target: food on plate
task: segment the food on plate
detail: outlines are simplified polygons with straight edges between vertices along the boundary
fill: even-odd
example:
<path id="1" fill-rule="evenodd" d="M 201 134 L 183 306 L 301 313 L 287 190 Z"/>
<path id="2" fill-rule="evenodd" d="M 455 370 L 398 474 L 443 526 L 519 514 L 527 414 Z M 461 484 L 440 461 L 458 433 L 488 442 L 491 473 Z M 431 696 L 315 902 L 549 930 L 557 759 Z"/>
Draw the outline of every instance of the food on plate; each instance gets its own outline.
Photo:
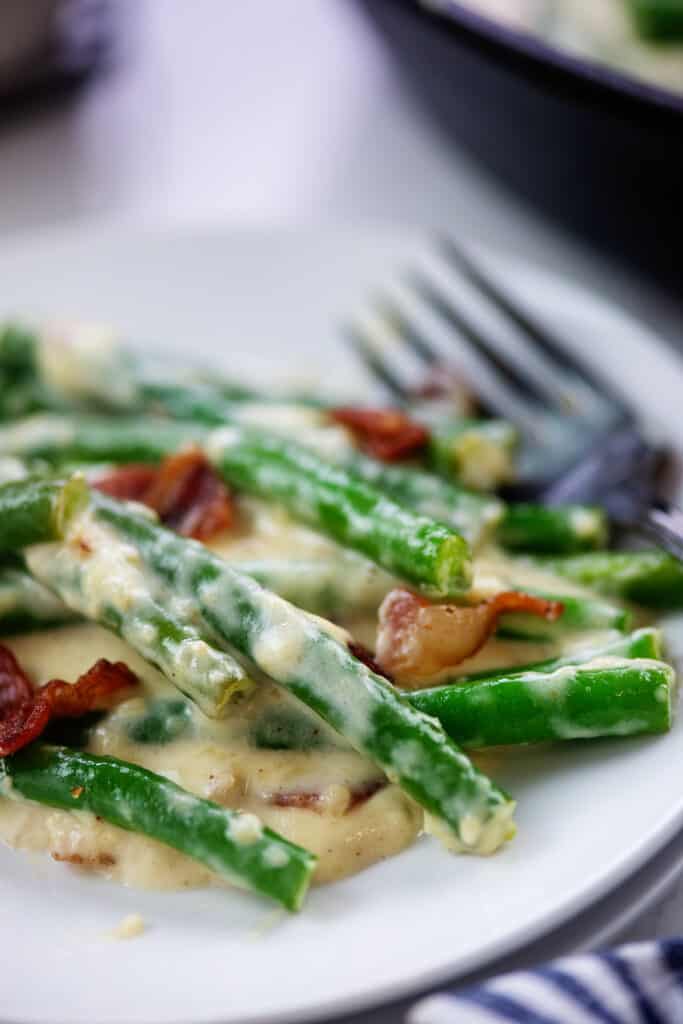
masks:
<path id="1" fill-rule="evenodd" d="M 407 848 L 424 832 L 438 838 L 449 852 L 491 855 L 513 840 L 515 800 L 475 761 L 480 748 L 667 732 L 672 724 L 676 674 L 662 656 L 662 637 L 642 608 L 671 609 L 683 603 L 683 569 L 660 551 L 605 551 L 608 524 L 601 509 L 508 503 L 494 493 L 514 476 L 516 430 L 502 421 L 466 418 L 426 399 L 398 410 L 263 393 L 214 372 L 162 367 L 125 349 L 112 333 L 86 325 L 36 330 L 9 324 L 0 334 L 0 838 L 19 848 L 49 850 L 53 857 L 131 884 L 175 887 L 230 883 L 297 910 L 310 883 L 340 879 Z"/>

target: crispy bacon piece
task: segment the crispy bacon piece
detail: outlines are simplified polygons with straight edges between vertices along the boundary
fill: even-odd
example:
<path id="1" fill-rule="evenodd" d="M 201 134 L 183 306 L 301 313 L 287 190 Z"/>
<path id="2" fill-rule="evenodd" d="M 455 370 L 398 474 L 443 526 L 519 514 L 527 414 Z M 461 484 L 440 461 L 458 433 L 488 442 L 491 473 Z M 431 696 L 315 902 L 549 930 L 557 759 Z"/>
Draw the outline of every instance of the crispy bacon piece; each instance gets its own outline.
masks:
<path id="1" fill-rule="evenodd" d="M 32 699 L 33 695 L 33 688 L 30 681 L 16 659 L 12 651 L 4 645 L 0 645 L 0 722 L 4 718 L 5 714 L 22 704 Z"/>
<path id="2" fill-rule="evenodd" d="M 227 488 L 201 451 L 192 447 L 165 459 L 158 467 L 135 464 L 122 466 L 96 482 L 94 486 L 105 493 L 120 499 L 137 500 L 155 510 L 163 523 L 180 534 L 202 540 L 206 540 L 233 525 L 235 517 L 234 503 Z"/>
<path id="3" fill-rule="evenodd" d="M 158 474 L 158 467 L 149 464 L 131 463 L 117 468 L 94 482 L 94 486 L 100 491 L 112 497 L 122 500 L 131 500 L 143 502 L 145 494 Z"/>
<path id="4" fill-rule="evenodd" d="M 275 806 L 311 810 L 317 813 L 323 813 L 323 798 L 321 792 L 310 790 L 280 790 L 272 793 L 269 798 L 269 803 Z M 350 788 L 350 800 L 343 813 L 348 814 L 368 800 L 387 785 L 387 779 L 378 777 Z"/>
<path id="5" fill-rule="evenodd" d="M 27 701 L 6 712 L 0 721 L 0 756 L 6 756 L 12 754 L 26 746 L 41 735 L 48 725 L 50 718 L 49 705 L 44 701 L 37 699 Z"/>
<path id="6" fill-rule="evenodd" d="M 231 526 L 234 521 L 234 507 L 228 490 L 206 458 L 198 449 L 188 449 L 164 460 L 160 465 L 157 476 L 145 493 L 143 500 L 158 513 L 164 523 L 182 535 L 204 540 Z"/>
<path id="7" fill-rule="evenodd" d="M 103 709 L 111 706 L 111 697 L 122 690 L 136 685 L 138 680 L 134 673 L 122 662 L 113 663 L 105 659 L 100 659 L 73 684 L 58 679 L 52 680 L 36 690 L 36 696 L 49 704 L 52 714 L 57 717 L 78 717 L 89 711 Z"/>
<path id="8" fill-rule="evenodd" d="M 45 684 L 34 691 L 11 651 L 0 644 L 0 664 L 2 668 L 0 676 L 0 756 L 6 756 L 16 752 L 40 736 L 53 717 L 78 717 L 89 711 L 106 708 L 126 690 L 137 683 L 137 678 L 123 662 L 112 663 L 102 658 L 73 684 L 56 679 Z"/>
<path id="9" fill-rule="evenodd" d="M 317 810 L 322 798 L 320 793 L 316 791 L 301 791 L 293 790 L 291 791 L 277 791 L 271 794 L 268 802 L 275 806 L 292 808 Z"/>
<path id="10" fill-rule="evenodd" d="M 346 811 L 347 814 L 364 803 L 377 793 L 386 787 L 388 783 L 386 779 L 382 778 L 368 781 L 351 789 L 351 800 Z"/>
<path id="11" fill-rule="evenodd" d="M 408 590 L 397 588 L 389 593 L 380 607 L 376 657 L 378 664 L 392 675 L 399 685 L 407 689 L 419 688 L 476 653 L 495 631 L 501 614 L 523 612 L 554 621 L 563 611 L 561 603 L 514 591 L 501 592 L 489 600 L 473 606 L 462 606 L 450 604 L 434 604 Z"/>
<path id="12" fill-rule="evenodd" d="M 393 462 L 408 458 L 420 452 L 426 445 L 429 439 L 428 429 L 399 410 L 390 408 L 380 409 L 345 407 L 336 407 L 329 412 L 334 421 L 347 427 L 353 435 L 360 448 L 374 457 L 384 461 Z"/>
<path id="13" fill-rule="evenodd" d="M 375 673 L 391 681 L 391 677 L 385 670 L 376 660 L 372 652 L 363 645 L 354 641 L 348 644 L 349 651 L 368 668 Z"/>
<path id="14" fill-rule="evenodd" d="M 116 858 L 111 854 L 107 852 L 101 852 L 95 855 L 88 857 L 78 853 L 64 853 L 53 851 L 51 855 L 54 860 L 58 862 L 66 862 L 76 866 L 88 868 L 107 867 L 112 866 L 116 864 Z"/>

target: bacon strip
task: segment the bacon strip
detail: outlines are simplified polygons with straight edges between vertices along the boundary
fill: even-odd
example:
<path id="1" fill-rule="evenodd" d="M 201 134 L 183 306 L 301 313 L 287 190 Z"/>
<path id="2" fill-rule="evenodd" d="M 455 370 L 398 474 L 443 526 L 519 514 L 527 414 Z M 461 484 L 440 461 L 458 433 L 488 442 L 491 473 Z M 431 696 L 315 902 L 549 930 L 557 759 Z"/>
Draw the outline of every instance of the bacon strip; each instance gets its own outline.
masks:
<path id="1" fill-rule="evenodd" d="M 182 535 L 204 540 L 231 526 L 234 521 L 234 508 L 228 490 L 204 455 L 197 449 L 189 449 L 166 459 L 161 463 L 157 475 L 145 493 L 143 501 L 156 511 L 164 523 Z"/>
<path id="2" fill-rule="evenodd" d="M 489 600 L 473 606 L 462 606 L 450 604 L 433 604 L 408 590 L 397 588 L 389 593 L 380 606 L 376 662 L 406 689 L 418 688 L 476 653 L 496 630 L 501 614 L 523 611 L 554 622 L 564 610 L 561 603 L 514 591 L 501 592 Z"/>
<path id="3" fill-rule="evenodd" d="M 0 645 L 0 721 L 4 718 L 5 714 L 29 700 L 33 698 L 33 688 L 30 681 L 16 659 L 12 651 L 4 645 Z"/>
<path id="4" fill-rule="evenodd" d="M 48 682 L 34 691 L 25 674 L 9 649 L 0 644 L 0 756 L 7 756 L 23 748 L 42 734 L 53 717 L 78 717 L 89 711 L 107 708 L 124 691 L 137 683 L 137 678 L 123 662 L 112 663 L 102 658 L 73 684 L 57 679 Z"/>
<path id="5" fill-rule="evenodd" d="M 391 677 L 385 670 L 376 660 L 372 652 L 362 644 L 353 641 L 348 644 L 348 648 L 350 652 L 354 656 L 373 672 L 391 681 Z"/>
<path id="6" fill-rule="evenodd" d="M 387 786 L 389 782 L 385 779 L 374 779 L 351 789 L 351 800 L 346 811 L 347 815 L 349 813 L 364 803 Z"/>
<path id="7" fill-rule="evenodd" d="M 429 439 L 428 429 L 398 409 L 380 409 L 345 407 L 338 407 L 329 411 L 332 420 L 347 427 L 351 432 L 360 448 L 374 457 L 384 461 L 392 462 L 408 458 L 420 452 L 426 445 Z"/>
<path id="8" fill-rule="evenodd" d="M 206 540 L 233 525 L 235 518 L 234 502 L 227 488 L 201 451 L 193 448 L 166 458 L 158 467 L 136 464 L 122 466 L 94 483 L 95 488 L 119 499 L 137 500 L 155 510 L 163 523 L 180 534 L 200 540 Z"/>
<path id="9" fill-rule="evenodd" d="M 322 798 L 320 793 L 316 791 L 293 791 L 276 791 L 270 795 L 268 802 L 274 806 L 302 809 L 316 810 Z"/>
<path id="10" fill-rule="evenodd" d="M 144 496 L 158 474 L 158 467 L 149 464 L 131 463 L 117 468 L 94 482 L 93 486 L 103 493 L 120 500 L 130 500 L 144 502 Z"/>
<path id="11" fill-rule="evenodd" d="M 62 853 L 54 850 L 51 855 L 54 860 L 58 862 L 66 862 L 76 866 L 88 868 L 107 867 L 112 866 L 116 864 L 116 857 L 110 853 L 104 851 L 90 857 L 85 856 L 79 853 Z"/>
<path id="12" fill-rule="evenodd" d="M 272 806 L 311 810 L 317 813 L 322 813 L 323 809 L 322 803 L 323 799 L 321 792 L 310 790 L 278 790 L 269 795 L 268 801 Z M 350 793 L 350 800 L 343 814 L 348 814 L 388 785 L 386 778 L 380 778 L 367 781 L 351 788 Z"/>

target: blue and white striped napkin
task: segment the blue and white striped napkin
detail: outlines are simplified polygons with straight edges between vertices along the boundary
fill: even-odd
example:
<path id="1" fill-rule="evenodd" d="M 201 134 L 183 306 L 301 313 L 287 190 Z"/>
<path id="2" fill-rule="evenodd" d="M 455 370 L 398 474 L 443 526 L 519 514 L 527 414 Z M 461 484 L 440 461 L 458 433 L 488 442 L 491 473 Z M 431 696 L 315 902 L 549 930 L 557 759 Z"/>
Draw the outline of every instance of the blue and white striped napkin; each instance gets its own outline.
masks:
<path id="1" fill-rule="evenodd" d="M 683 937 L 656 942 L 648 942 L 626 945 L 615 950 L 570 956 L 534 969 L 502 975 L 478 986 L 451 993 L 445 992 L 425 998 L 414 1006 L 408 1015 L 408 1024 L 556 1024 L 683 1024 Z"/>

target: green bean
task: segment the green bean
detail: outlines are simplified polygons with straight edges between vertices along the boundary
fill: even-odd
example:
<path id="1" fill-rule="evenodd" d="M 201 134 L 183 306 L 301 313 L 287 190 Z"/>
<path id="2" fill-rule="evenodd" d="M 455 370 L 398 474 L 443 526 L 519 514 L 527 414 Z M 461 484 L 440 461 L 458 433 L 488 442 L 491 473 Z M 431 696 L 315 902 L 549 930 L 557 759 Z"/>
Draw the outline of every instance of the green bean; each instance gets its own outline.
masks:
<path id="1" fill-rule="evenodd" d="M 445 524 L 476 547 L 496 533 L 497 539 L 510 550 L 563 555 L 603 544 L 607 532 L 602 511 L 581 506 L 553 507 L 525 504 L 505 506 L 499 499 L 469 491 L 450 481 L 411 466 L 384 463 L 355 451 L 330 428 L 307 427 L 304 446 L 287 436 L 289 432 L 280 422 L 269 431 L 238 423 L 211 431 L 205 424 L 178 420 L 41 414 L 0 427 L 0 456 L 17 456 L 28 461 L 38 459 L 58 467 L 81 462 L 156 462 L 189 443 L 204 446 L 230 483 L 288 505 L 301 518 L 366 554 L 377 531 L 352 530 L 352 521 L 363 520 L 368 499 L 357 490 L 364 484 L 374 491 L 376 502 L 383 495 L 401 507 L 405 513 Z M 332 511 L 317 500 L 307 501 L 313 490 L 317 499 L 327 494 L 333 503 Z M 249 421 L 247 406 L 236 404 L 240 419 Z M 315 410 L 300 408 L 301 417 L 317 416 Z M 394 511 L 392 536 L 398 527 Z M 275 412 L 276 404 L 260 406 Z M 340 492 L 349 500 L 339 503 Z M 301 434 L 301 423 L 293 433 Z M 403 575 L 416 584 L 421 581 Z"/>
<path id="2" fill-rule="evenodd" d="M 135 742 L 143 744 L 166 744 L 171 742 L 188 731 L 192 721 L 192 714 L 190 705 L 181 699 L 159 699 L 151 702 L 142 716 L 136 718 L 127 725 L 126 732 L 129 738 Z"/>
<path id="3" fill-rule="evenodd" d="M 206 428 L 189 423 L 163 419 L 110 417 L 85 415 L 41 414 L 0 427 L 0 454 L 16 456 L 26 460 L 39 459 L 59 467 L 69 463 L 96 463 L 157 462 L 187 444 L 201 442 L 206 434 Z"/>
<path id="4" fill-rule="evenodd" d="M 262 894 L 292 910 L 300 909 L 316 863 L 315 856 L 263 826 L 254 815 L 232 811 L 187 792 L 174 783 L 137 765 L 111 757 L 80 752 L 61 747 L 34 744 L 1 761 L 1 772 L 15 792 L 27 799 L 65 810 L 88 811 L 121 828 L 151 837 L 202 863 L 212 871 L 234 884 Z"/>
<path id="5" fill-rule="evenodd" d="M 632 618 L 630 611 L 603 601 L 559 593 L 551 593 L 533 588 L 519 587 L 519 589 L 548 600 L 561 602 L 563 608 L 562 613 L 556 620 L 550 621 L 537 616 L 520 613 L 508 613 L 502 616 L 498 624 L 497 635 L 529 641 L 544 641 L 562 637 L 570 633 L 590 630 L 615 629 L 624 632 L 631 628 Z"/>
<path id="6" fill-rule="evenodd" d="M 353 472 L 326 462 L 314 452 L 285 438 L 234 425 L 215 431 L 207 441 L 208 454 L 223 477 L 236 488 L 283 504 L 292 515 L 369 558 L 387 571 L 437 596 L 455 596 L 463 593 L 469 586 L 471 575 L 468 546 L 463 538 L 441 523 L 410 511 L 362 480 Z"/>
<path id="7" fill-rule="evenodd" d="M 537 563 L 557 574 L 587 586 L 605 595 L 619 597 L 653 609 L 675 609 L 683 607 L 683 564 L 667 553 L 657 550 L 642 551 L 599 551 L 563 558 L 544 559 Z"/>
<path id="8" fill-rule="evenodd" d="M 520 503 L 509 505 L 497 531 L 497 540 L 509 550 L 541 554 L 571 554 L 604 546 L 607 539 L 606 517 L 602 509 L 585 506 L 547 506 Z"/>
<path id="9" fill-rule="evenodd" d="M 214 431 L 206 440 L 206 448 L 227 481 L 237 487 L 285 504 L 294 515 L 412 583 L 445 597 L 464 592 L 470 581 L 469 550 L 464 540 L 443 524 L 414 513 L 386 497 L 343 468 L 330 465 L 313 452 L 287 439 L 235 425 Z M 131 420 L 121 421 L 112 418 L 38 417 L 0 429 L 0 453 L 47 459 L 58 464 L 68 461 L 156 461 L 188 440 L 201 441 L 204 430 L 178 421 Z"/>
<path id="10" fill-rule="evenodd" d="M 663 639 L 661 630 L 651 627 L 644 627 L 631 633 L 614 637 L 597 644 L 593 642 L 585 646 L 571 646 L 566 653 L 538 661 L 504 667 L 496 670 L 487 669 L 465 675 L 456 676 L 444 684 L 508 677 L 518 672 L 535 671 L 551 672 L 562 667 L 574 665 L 604 657 L 615 657 L 635 659 L 662 660 L 663 652 Z"/>
<path id="11" fill-rule="evenodd" d="M 438 687 L 406 693 L 406 699 L 414 706 L 439 720 L 456 742 L 473 747 L 486 745 L 528 743 L 548 739 L 562 740 L 593 736 L 663 731 L 670 726 L 672 681 L 669 670 L 658 668 L 653 676 L 649 666 L 661 662 L 662 642 L 660 630 L 645 628 L 596 646 L 575 649 L 558 658 L 460 677 Z M 309 720 L 292 708 L 280 713 L 267 708 L 256 721 L 251 738 L 255 746 L 309 750 L 326 744 Z M 592 665 L 610 667 L 610 675 L 600 674 L 595 686 L 595 669 L 577 676 L 577 672 Z M 635 673 L 623 673 L 625 659 L 634 659 Z M 656 689 L 663 681 L 667 691 Z"/>
<path id="12" fill-rule="evenodd" d="M 411 703 L 426 714 L 436 717 L 451 736 L 465 748 L 608 736 L 623 736 L 667 731 L 671 727 L 675 671 L 663 662 L 604 657 L 580 665 L 559 667 L 553 671 L 517 672 L 507 677 L 443 686 L 411 693 Z"/>
<path id="13" fill-rule="evenodd" d="M 230 705 L 253 686 L 253 680 L 237 658 L 213 645 L 193 606 L 185 604 L 156 584 L 155 577 L 146 571 L 136 550 L 130 546 L 111 543 L 108 532 L 88 513 L 79 517 L 79 527 L 71 536 L 71 543 L 50 543 L 33 545 L 26 552 L 27 568 L 36 579 L 55 593 L 72 611 L 117 633 L 147 661 L 158 669 L 210 717 L 219 718 L 228 714 Z M 0 488 L 0 511 L 2 507 L 2 492 Z"/>
<path id="14" fill-rule="evenodd" d="M 627 4 L 638 32 L 646 41 L 658 43 L 668 43 L 680 41 L 683 37 L 683 6 L 680 0 L 627 0 Z"/>
<path id="15" fill-rule="evenodd" d="M 298 709 L 275 709 L 269 708 L 258 716 L 253 725 L 250 735 L 250 740 L 253 745 L 261 749 L 282 750 L 294 749 L 303 750 L 327 749 L 330 745 L 324 730 L 313 717 L 302 714 Z"/>
<path id="16" fill-rule="evenodd" d="M 14 553 L 31 544 L 55 539 L 61 535 L 66 521 L 87 499 L 87 487 L 82 479 L 73 476 L 67 482 L 40 478 L 30 478 L 10 482 L 0 485 L 0 551 Z"/>
<path id="17" fill-rule="evenodd" d="M 493 535 L 504 513 L 504 503 L 493 497 L 477 494 L 432 474 L 412 467 L 381 462 L 359 453 L 345 457 L 344 464 L 350 471 L 372 486 L 382 491 L 401 504 L 419 513 L 445 523 L 464 537 L 474 547 L 478 547 Z"/>

